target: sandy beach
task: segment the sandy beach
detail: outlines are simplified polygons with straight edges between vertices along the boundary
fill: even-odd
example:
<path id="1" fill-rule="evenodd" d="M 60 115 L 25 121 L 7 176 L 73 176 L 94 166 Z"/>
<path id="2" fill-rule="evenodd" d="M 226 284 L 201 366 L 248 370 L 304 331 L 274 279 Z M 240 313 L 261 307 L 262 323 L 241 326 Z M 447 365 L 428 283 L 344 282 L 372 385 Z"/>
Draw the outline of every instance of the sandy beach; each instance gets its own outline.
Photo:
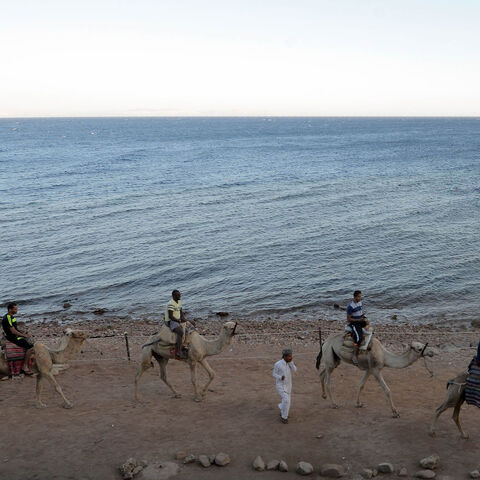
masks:
<path id="1" fill-rule="evenodd" d="M 240 322 L 236 341 L 221 354 L 209 360 L 217 375 L 204 402 L 194 403 L 188 367 L 177 360 L 169 363 L 169 378 L 183 396 L 176 400 L 158 377 L 158 367 L 145 373 L 140 384 L 141 404 L 133 402 L 133 382 L 141 344 L 158 327 L 155 322 L 142 321 L 129 324 L 122 320 L 76 324 L 91 333 L 82 352 L 57 378 L 75 407 L 70 410 L 61 409 L 61 399 L 47 383 L 43 387 L 43 398 L 48 406 L 44 409 L 35 408 L 35 379 L 0 382 L 0 392 L 3 432 L 9 432 L 0 459 L 0 476 L 6 479 L 121 479 L 118 467 L 130 457 L 148 461 L 175 461 L 175 454 L 180 451 L 197 455 L 225 452 L 232 458 L 229 466 L 204 468 L 197 464 L 181 465 L 179 479 L 295 477 L 295 463 L 302 460 L 312 463 L 316 472 L 323 463 L 339 463 L 348 471 L 344 478 L 355 478 L 362 468 L 372 468 L 382 462 L 392 462 L 396 469 L 406 466 L 412 479 L 421 458 L 436 452 L 441 458 L 437 472 L 455 479 L 468 478 L 468 473 L 479 466 L 477 441 L 480 436 L 479 412 L 473 407 L 464 407 L 460 418 L 471 439 L 462 441 L 448 411 L 440 418 L 436 439 L 427 434 L 435 407 L 442 402 L 445 391 L 445 380 L 464 370 L 474 353 L 478 330 L 451 332 L 431 327 L 385 326 L 377 328 L 376 335 L 393 350 L 401 351 L 409 340 L 427 341 L 438 349 L 438 355 L 427 362 L 436 375 L 431 379 L 421 361 L 403 370 L 384 369 L 385 376 L 401 415 L 399 419 L 393 418 L 382 390 L 375 381 L 369 380 L 364 391 L 364 409 L 354 408 L 354 397 L 361 373 L 351 366 L 341 365 L 334 373 L 332 381 L 334 394 L 341 408 L 333 411 L 321 396 L 321 389 L 314 363 L 318 348 L 318 327 L 322 328 L 323 335 L 339 330 L 338 322 Z M 284 346 L 292 346 L 299 373 L 294 378 L 290 424 L 282 425 L 278 417 L 278 400 L 271 374 L 273 363 L 280 358 L 279 350 Z M 252 471 L 251 463 L 258 454 L 266 460 L 283 459 L 289 464 L 289 473 Z M 38 341 L 54 346 L 64 326 L 37 324 L 30 329 Z M 212 322 L 197 321 L 199 331 L 211 337 L 224 319 Z M 127 360 L 124 332 L 128 333 L 132 361 Z"/>

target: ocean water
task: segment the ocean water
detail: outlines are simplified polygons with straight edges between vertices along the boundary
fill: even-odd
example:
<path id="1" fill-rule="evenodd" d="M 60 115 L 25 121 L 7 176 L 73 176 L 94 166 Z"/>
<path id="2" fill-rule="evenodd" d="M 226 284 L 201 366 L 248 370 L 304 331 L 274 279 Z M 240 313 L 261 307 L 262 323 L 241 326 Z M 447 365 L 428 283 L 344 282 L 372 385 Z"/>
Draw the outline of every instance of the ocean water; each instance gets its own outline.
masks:
<path id="1" fill-rule="evenodd" d="M 159 319 L 174 287 L 182 290 L 184 306 L 190 315 L 207 315 L 220 310 L 263 318 L 342 318 L 346 314 L 333 309 L 334 302 L 345 306 L 354 289 L 362 289 L 367 313 L 372 321 L 384 322 L 393 315 L 410 322 L 434 321 L 460 323 L 480 316 L 480 119 L 377 118 L 85 118 L 81 119 L 0 119 L 0 183 L 1 301 L 17 300 L 20 306 L 19 318 L 91 318 L 94 308 L 107 308 L 106 315 Z M 73 305 L 67 311 L 62 308 L 66 299 Z"/>

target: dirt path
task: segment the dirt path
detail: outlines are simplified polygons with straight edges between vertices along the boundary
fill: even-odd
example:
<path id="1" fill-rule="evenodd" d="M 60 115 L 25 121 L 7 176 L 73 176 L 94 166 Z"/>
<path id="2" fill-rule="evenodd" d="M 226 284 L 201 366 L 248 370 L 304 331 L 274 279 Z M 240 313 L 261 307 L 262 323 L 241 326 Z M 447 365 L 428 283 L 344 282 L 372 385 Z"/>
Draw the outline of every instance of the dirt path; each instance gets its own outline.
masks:
<path id="1" fill-rule="evenodd" d="M 295 359 L 299 371 L 295 379 L 290 424 L 284 425 L 279 422 L 277 405 L 278 401 L 271 372 L 273 364 L 278 358 L 277 347 L 236 345 L 210 362 L 218 375 L 205 402 L 198 404 L 193 401 L 188 368 L 178 362 L 170 362 L 169 374 L 173 382 L 185 396 L 175 400 L 160 381 L 157 367 L 145 374 L 139 387 L 144 403 L 136 406 L 133 402 L 133 379 L 136 368 L 135 362 L 80 361 L 72 364 L 71 368 L 57 377 L 67 396 L 76 404 L 72 410 L 60 409 L 61 401 L 49 385 L 44 385 L 44 399 L 49 406 L 43 410 L 35 408 L 34 398 L 35 380 L 0 381 L 0 411 L 3 439 L 0 457 L 0 479 L 120 479 L 117 467 L 131 456 L 149 461 L 172 460 L 177 451 L 199 454 L 226 452 L 233 458 L 231 464 L 223 468 L 215 467 L 205 470 L 197 465 L 182 466 L 178 479 L 205 479 L 279 477 L 287 479 L 297 477 L 295 473 L 254 473 L 250 466 L 254 457 L 260 454 L 266 461 L 277 457 L 286 460 L 292 470 L 297 461 L 305 460 L 317 467 L 323 463 L 341 463 L 348 469 L 347 479 L 364 467 L 375 466 L 380 462 L 388 461 L 399 467 L 406 466 L 411 473 L 416 472 L 419 458 L 438 452 L 441 458 L 440 471 L 456 479 L 467 478 L 467 473 L 480 465 L 480 412 L 471 407 L 463 409 L 461 419 L 472 440 L 462 441 L 447 411 L 439 421 L 437 438 L 431 439 L 427 434 L 434 407 L 442 401 L 446 387 L 438 380 L 429 378 L 421 362 L 403 370 L 385 369 L 385 377 L 391 388 L 401 417 L 393 420 L 382 390 L 372 379 L 367 383 L 363 398 L 366 408 L 354 409 L 354 393 L 362 374 L 350 366 L 341 366 L 335 372 L 332 381 L 335 395 L 342 408 L 333 411 L 321 397 L 318 376 L 314 366 L 316 352 L 312 346 L 296 348 Z M 447 378 L 462 370 L 471 356 L 471 352 L 443 354 L 433 366 L 440 378 Z"/>

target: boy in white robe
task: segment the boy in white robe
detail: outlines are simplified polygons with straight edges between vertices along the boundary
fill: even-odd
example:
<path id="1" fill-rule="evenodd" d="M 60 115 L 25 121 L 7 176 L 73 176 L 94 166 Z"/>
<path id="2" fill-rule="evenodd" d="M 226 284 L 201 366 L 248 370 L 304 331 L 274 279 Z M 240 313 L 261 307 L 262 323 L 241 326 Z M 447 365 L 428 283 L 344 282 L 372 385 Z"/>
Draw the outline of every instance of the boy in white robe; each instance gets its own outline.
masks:
<path id="1" fill-rule="evenodd" d="M 292 377 L 292 372 L 296 372 L 297 369 L 293 361 L 292 349 L 286 349 L 282 351 L 282 359 L 275 363 L 273 372 L 273 376 L 276 380 L 276 388 L 281 397 L 282 401 L 278 406 L 280 410 L 281 419 L 282 423 L 288 423 L 288 416 L 291 403 Z"/>

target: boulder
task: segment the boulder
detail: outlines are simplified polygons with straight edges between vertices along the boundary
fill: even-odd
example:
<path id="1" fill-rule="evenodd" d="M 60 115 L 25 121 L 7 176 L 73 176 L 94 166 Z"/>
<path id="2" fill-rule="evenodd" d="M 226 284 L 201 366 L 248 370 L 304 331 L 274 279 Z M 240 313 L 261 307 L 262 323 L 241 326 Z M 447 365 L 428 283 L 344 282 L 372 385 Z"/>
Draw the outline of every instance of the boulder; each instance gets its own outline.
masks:
<path id="1" fill-rule="evenodd" d="M 321 466 L 320 471 L 320 475 L 325 477 L 332 478 L 339 478 L 344 476 L 345 474 L 345 469 L 342 465 L 334 464 L 325 464 Z"/>
<path id="2" fill-rule="evenodd" d="M 257 471 L 264 471 L 265 469 L 265 463 L 261 456 L 257 456 L 254 460 L 252 464 L 253 469 Z"/>
<path id="3" fill-rule="evenodd" d="M 220 317 L 225 317 L 229 316 L 229 313 L 224 311 L 219 311 L 221 312 L 216 312 L 216 315 Z"/>
<path id="4" fill-rule="evenodd" d="M 213 455 L 209 455 L 208 458 L 211 464 L 214 464 L 215 463 L 215 459 L 216 455 L 214 453 Z"/>
<path id="5" fill-rule="evenodd" d="M 182 463 L 185 464 L 190 464 L 195 462 L 196 460 L 196 456 L 192 454 L 190 454 L 184 458 Z"/>
<path id="6" fill-rule="evenodd" d="M 470 472 L 470 476 L 472 479 L 476 479 L 480 478 L 480 471 L 478 470 L 472 470 L 474 471 Z"/>
<path id="7" fill-rule="evenodd" d="M 121 473 L 124 480 L 128 480 L 132 478 L 133 478 L 133 472 L 134 470 L 137 466 L 137 462 L 135 458 L 131 457 L 131 458 L 127 459 L 127 461 L 119 467 L 120 473 Z"/>
<path id="8" fill-rule="evenodd" d="M 215 456 L 215 460 L 214 461 L 216 465 L 221 466 L 225 466 L 229 464 L 231 460 L 230 461 L 230 457 L 226 454 L 224 453 L 219 453 Z"/>
<path id="9" fill-rule="evenodd" d="M 278 469 L 282 472 L 288 472 L 288 466 L 286 462 L 282 460 L 283 461 L 280 461 Z"/>
<path id="10" fill-rule="evenodd" d="M 420 460 L 420 466 L 424 469 L 428 469 L 433 470 L 438 466 L 440 459 L 440 457 L 436 454 L 434 454 Z"/>
<path id="11" fill-rule="evenodd" d="M 401 477 L 408 477 L 408 471 L 406 467 L 402 467 L 398 472 L 398 476 Z"/>
<path id="12" fill-rule="evenodd" d="M 378 472 L 383 473 L 393 473 L 394 471 L 394 466 L 390 463 L 380 463 L 377 467 Z"/>
<path id="13" fill-rule="evenodd" d="M 436 477 L 436 473 L 432 470 L 428 469 L 424 469 L 424 470 L 417 471 L 414 476 L 416 477 L 414 478 L 427 479 L 431 479 Z"/>
<path id="14" fill-rule="evenodd" d="M 314 471 L 313 467 L 310 463 L 302 461 L 301 461 L 297 463 L 296 468 L 296 472 L 301 475 L 310 475 Z"/>
<path id="15" fill-rule="evenodd" d="M 279 460 L 272 460 L 268 462 L 266 466 L 266 470 L 270 471 L 273 470 L 277 470 L 279 466 L 280 462 Z"/>
<path id="16" fill-rule="evenodd" d="M 209 457 L 205 455 L 200 455 L 198 458 L 199 464 L 203 466 L 201 467 L 207 468 L 211 466 L 211 463 Z"/>

